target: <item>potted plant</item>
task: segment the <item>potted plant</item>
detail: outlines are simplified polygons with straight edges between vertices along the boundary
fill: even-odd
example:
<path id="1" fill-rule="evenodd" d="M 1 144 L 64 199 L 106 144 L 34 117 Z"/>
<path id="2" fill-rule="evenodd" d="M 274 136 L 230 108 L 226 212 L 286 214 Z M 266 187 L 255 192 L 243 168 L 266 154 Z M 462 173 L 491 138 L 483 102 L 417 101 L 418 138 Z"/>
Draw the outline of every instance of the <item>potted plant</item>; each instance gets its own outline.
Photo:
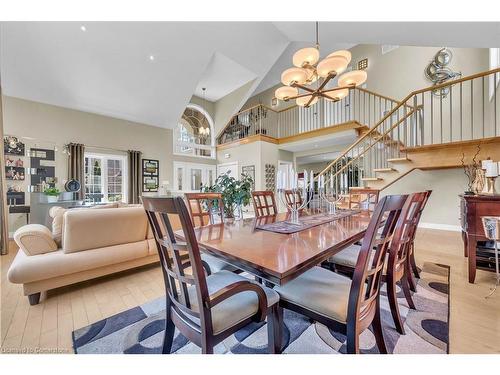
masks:
<path id="1" fill-rule="evenodd" d="M 237 180 L 233 177 L 229 176 L 229 172 L 218 176 L 215 182 L 212 186 L 203 186 L 201 189 L 202 192 L 217 192 L 222 193 L 223 203 L 224 201 L 224 214 L 226 218 L 235 218 L 235 214 L 237 218 L 242 218 L 242 207 L 247 205 L 250 203 L 251 195 L 251 187 L 253 183 L 253 179 L 249 176 L 245 174 L 241 174 L 241 180 Z"/>
<path id="2" fill-rule="evenodd" d="M 58 188 L 54 187 L 49 187 L 45 189 L 43 193 L 46 195 L 48 204 L 49 203 L 54 203 L 58 201 L 60 192 Z"/>

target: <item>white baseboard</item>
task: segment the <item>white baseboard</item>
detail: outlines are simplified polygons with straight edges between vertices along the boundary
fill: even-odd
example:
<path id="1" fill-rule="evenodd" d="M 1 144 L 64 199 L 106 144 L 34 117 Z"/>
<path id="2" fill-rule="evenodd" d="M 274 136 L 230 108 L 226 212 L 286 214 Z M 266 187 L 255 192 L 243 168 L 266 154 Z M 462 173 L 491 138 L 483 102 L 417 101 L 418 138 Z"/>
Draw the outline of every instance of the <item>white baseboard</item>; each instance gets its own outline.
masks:
<path id="1" fill-rule="evenodd" d="M 451 231 L 459 232 L 461 231 L 461 227 L 456 225 L 451 225 L 435 223 L 425 223 L 421 222 L 418 226 L 420 228 L 424 228 L 440 230 Z"/>

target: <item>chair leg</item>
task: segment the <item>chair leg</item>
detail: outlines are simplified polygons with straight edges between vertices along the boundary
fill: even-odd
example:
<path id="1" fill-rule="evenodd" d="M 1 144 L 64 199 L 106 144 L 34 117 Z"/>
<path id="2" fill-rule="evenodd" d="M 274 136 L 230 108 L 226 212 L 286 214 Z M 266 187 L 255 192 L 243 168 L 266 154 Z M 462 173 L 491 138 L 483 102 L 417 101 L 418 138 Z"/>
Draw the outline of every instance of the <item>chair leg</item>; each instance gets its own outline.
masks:
<path id="1" fill-rule="evenodd" d="M 347 354 L 359 354 L 359 337 L 356 331 L 356 327 L 354 323 L 350 324 L 349 323 L 348 321 L 347 328 Z"/>
<path id="2" fill-rule="evenodd" d="M 279 306 L 279 302 L 268 309 L 268 320 L 267 324 L 268 342 L 268 349 L 270 354 L 281 354 L 282 339 L 283 309 Z"/>
<path id="3" fill-rule="evenodd" d="M 411 268 L 415 277 L 416 278 L 420 279 L 420 276 L 418 268 L 416 264 L 415 258 L 414 253 L 415 255 L 414 245 L 412 242 L 410 256 L 409 255 L 410 260 Z"/>
<path id="4" fill-rule="evenodd" d="M 410 260 L 411 258 L 412 257 L 408 256 L 407 261 L 405 265 L 405 277 L 407 277 L 410 288 L 411 291 L 416 292 L 417 290 L 417 284 L 415 280 L 412 272 L 412 268 Z"/>
<path id="5" fill-rule="evenodd" d="M 380 311 L 380 297 L 377 298 L 377 303 L 375 315 L 373 320 L 372 325 L 377 346 L 381 354 L 386 354 L 388 353 L 384 337 Z"/>
<path id="6" fill-rule="evenodd" d="M 411 309 L 416 309 L 416 308 L 411 295 L 410 286 L 408 281 L 408 277 L 407 275 L 403 275 L 403 276 L 400 282 L 401 282 L 401 286 L 406 299 L 408 304 Z"/>
<path id="7" fill-rule="evenodd" d="M 171 313 L 170 304 L 171 303 L 167 302 L 166 317 L 166 322 L 165 331 L 162 350 L 162 354 L 170 354 L 174 336 L 175 326 L 171 318 Z"/>
<path id="8" fill-rule="evenodd" d="M 405 334 L 403 325 L 400 316 L 396 293 L 396 285 L 391 276 L 389 276 L 386 283 L 387 287 L 387 293 L 390 307 L 392 316 L 394 321 L 397 332 L 401 334 Z"/>
<path id="9" fill-rule="evenodd" d="M 213 345 L 209 344 L 210 343 L 206 343 L 202 345 L 202 354 L 213 354 Z"/>

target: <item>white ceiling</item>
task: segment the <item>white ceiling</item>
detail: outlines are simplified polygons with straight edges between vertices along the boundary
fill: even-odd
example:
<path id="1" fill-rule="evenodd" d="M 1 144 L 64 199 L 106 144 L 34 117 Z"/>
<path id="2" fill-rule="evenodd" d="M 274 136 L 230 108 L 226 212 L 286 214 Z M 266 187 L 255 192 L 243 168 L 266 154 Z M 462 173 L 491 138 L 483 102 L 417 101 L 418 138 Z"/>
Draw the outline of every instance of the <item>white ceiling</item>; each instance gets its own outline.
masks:
<path id="1" fill-rule="evenodd" d="M 333 160 L 338 157 L 341 153 L 342 152 L 331 152 L 327 153 L 319 154 L 315 155 L 311 155 L 298 157 L 296 159 L 297 166 L 298 165 L 317 163 L 327 163 Z"/>
<path id="2" fill-rule="evenodd" d="M 237 63 L 220 53 L 216 52 L 207 68 L 203 74 L 195 90 L 195 95 L 201 98 L 203 97 L 203 92 L 202 88 L 206 88 L 205 94 L 205 98 L 210 101 L 214 102 L 229 94 L 236 89 L 257 78 L 256 74 Z"/>
<path id="3" fill-rule="evenodd" d="M 1 74 L 4 94 L 31 100 L 110 116 L 157 126 L 172 128 L 178 120 L 200 82 L 206 81 L 207 93 L 216 98 L 239 87 L 250 79 L 257 77 L 250 93 L 254 90 L 288 44 L 288 40 L 271 23 L 241 22 L 85 22 L 86 31 L 81 30 L 82 22 L 1 22 Z"/>
<path id="4" fill-rule="evenodd" d="M 202 96 L 201 87 L 207 87 L 206 98 L 215 101 L 250 81 L 254 82 L 247 95 L 264 90 L 279 82 L 281 71 L 291 65 L 291 56 L 296 49 L 315 43 L 314 22 L 65 22 L 1 22 L 0 27 L 0 72 L 5 95 L 101 114 L 162 127 L 174 127 L 193 94 Z M 325 52 L 362 43 L 430 46 L 481 47 L 498 47 L 500 39 L 500 23 L 418 23 L 320 22 L 320 45 Z M 233 113 L 237 111 L 242 103 L 236 103 Z M 80 29 L 83 23 L 86 28 L 85 32 Z"/>
<path id="5" fill-rule="evenodd" d="M 280 144 L 279 148 L 286 151 L 295 152 L 302 152 L 316 149 L 320 149 L 337 145 L 341 145 L 350 144 L 354 142 L 357 138 L 356 130 L 352 129 L 351 130 L 347 130 L 333 134 L 316 137 L 288 143 Z"/>

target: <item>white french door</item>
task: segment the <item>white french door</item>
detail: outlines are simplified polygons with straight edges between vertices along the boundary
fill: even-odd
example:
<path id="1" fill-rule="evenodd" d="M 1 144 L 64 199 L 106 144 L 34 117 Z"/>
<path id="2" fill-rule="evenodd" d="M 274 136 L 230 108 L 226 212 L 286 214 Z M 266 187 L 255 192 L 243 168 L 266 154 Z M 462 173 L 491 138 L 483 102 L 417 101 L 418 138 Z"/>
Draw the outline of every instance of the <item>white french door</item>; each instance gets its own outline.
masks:
<path id="1" fill-rule="evenodd" d="M 211 185 L 215 182 L 216 165 L 212 165 L 184 162 L 174 162 L 174 179 L 173 192 L 195 192 L 200 191 L 202 186 Z"/>

